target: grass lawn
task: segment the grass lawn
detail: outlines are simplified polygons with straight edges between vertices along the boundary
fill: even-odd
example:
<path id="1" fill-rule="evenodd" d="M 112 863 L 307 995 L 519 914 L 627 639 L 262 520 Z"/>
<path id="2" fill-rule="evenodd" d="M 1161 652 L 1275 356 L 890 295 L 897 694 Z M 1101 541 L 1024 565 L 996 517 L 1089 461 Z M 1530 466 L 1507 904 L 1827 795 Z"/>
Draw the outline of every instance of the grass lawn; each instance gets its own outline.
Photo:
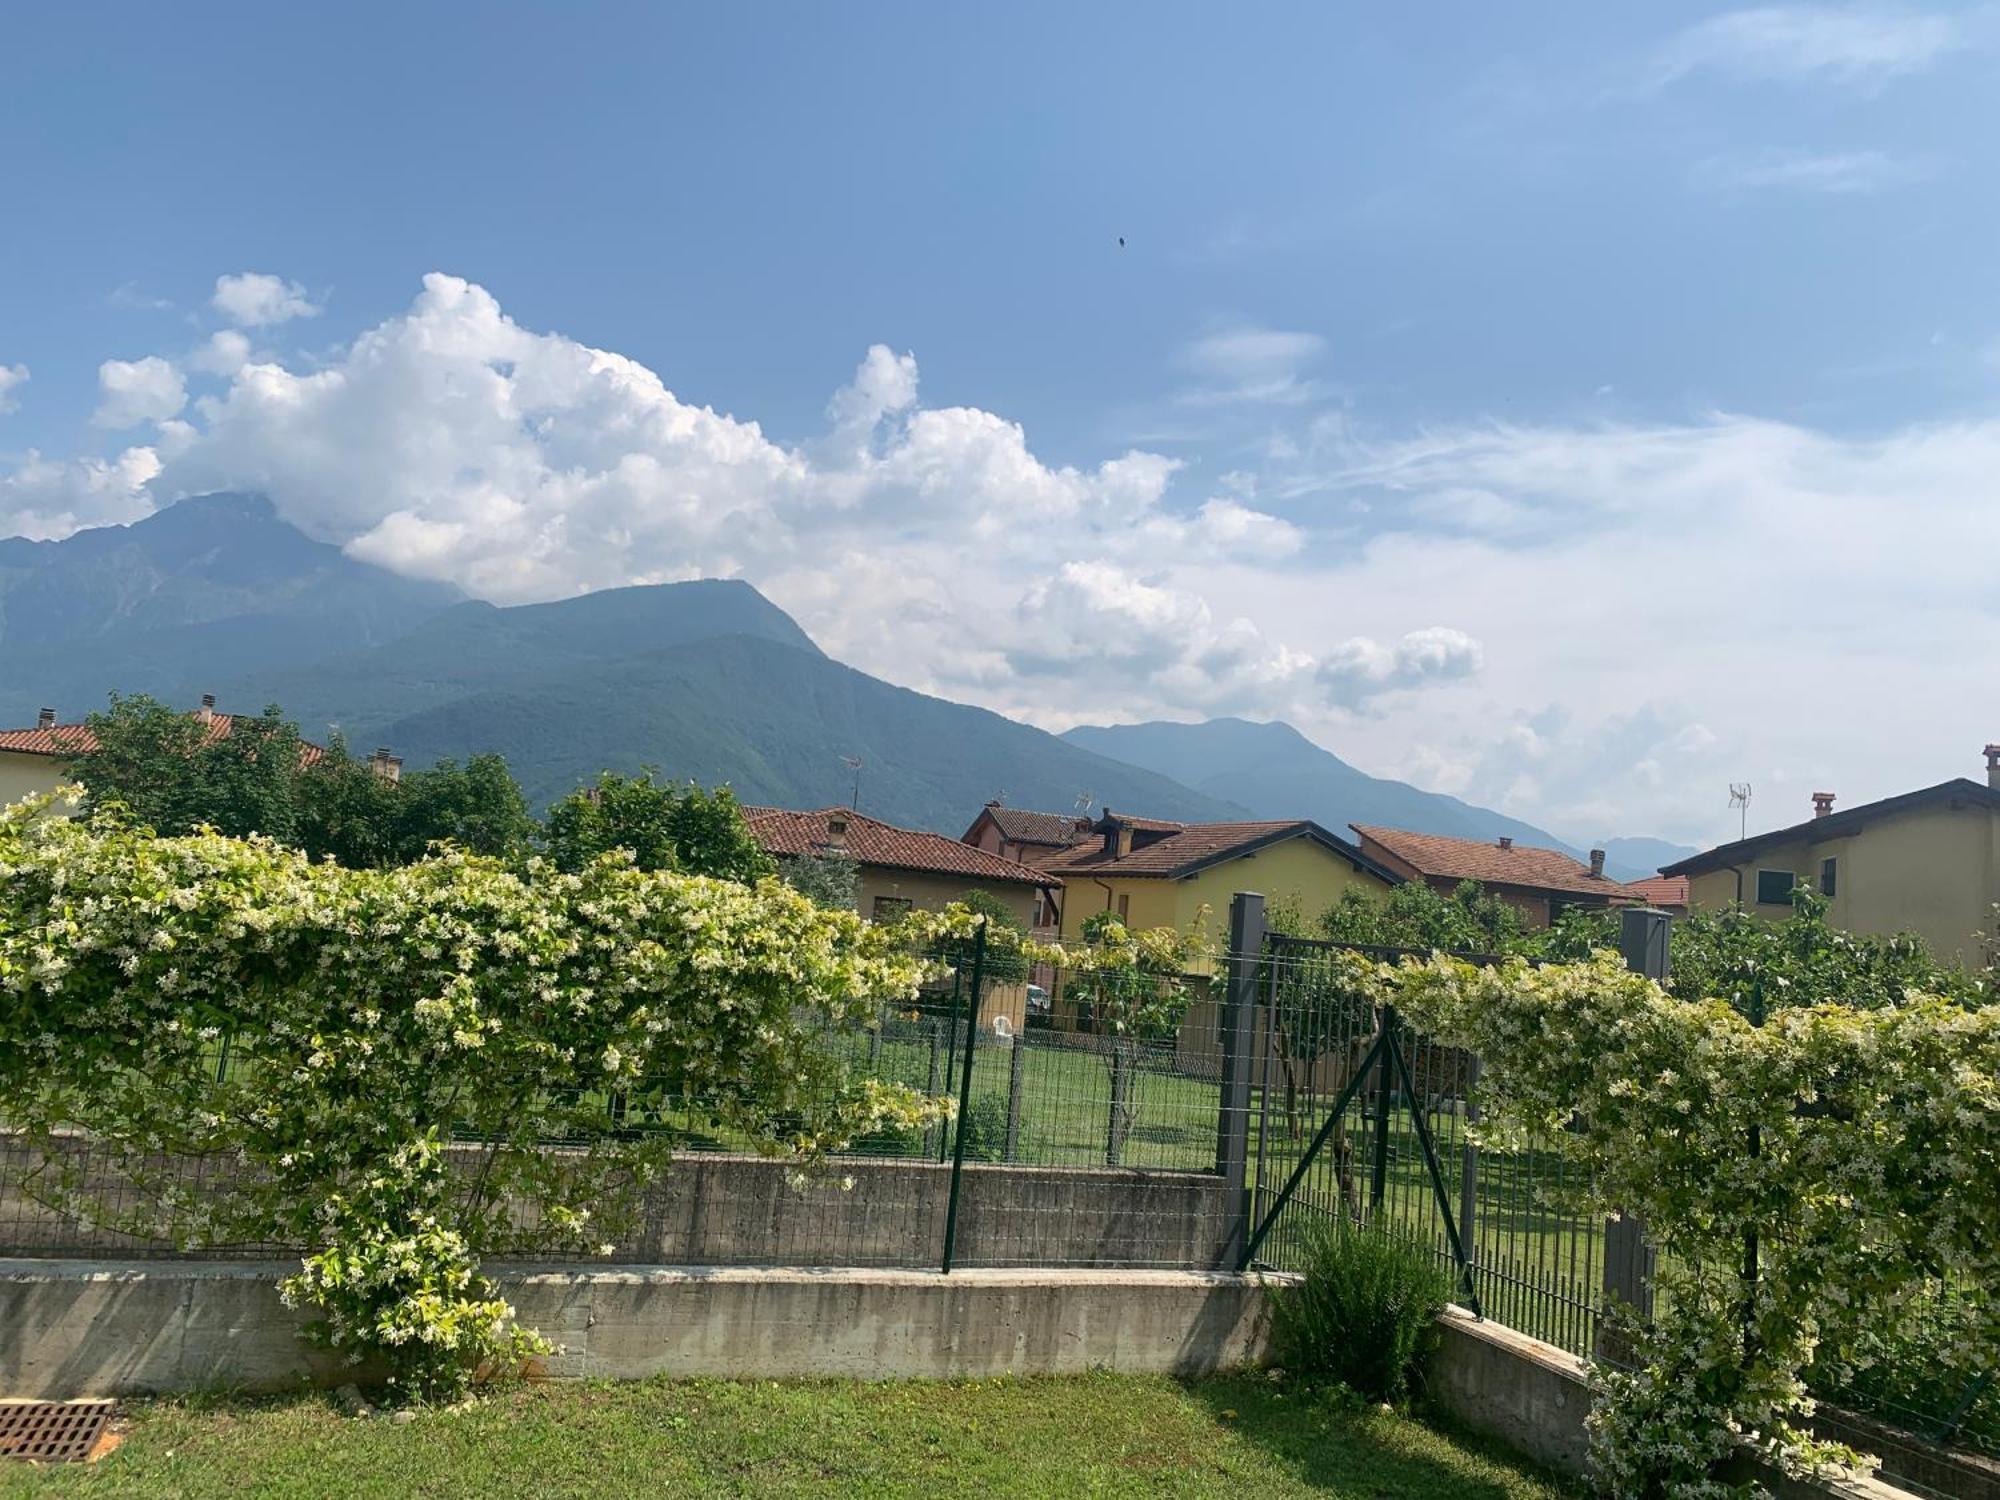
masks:
<path id="1" fill-rule="evenodd" d="M 1163 1378 L 1099 1376 L 923 1383 L 661 1381 L 515 1388 L 457 1412 L 422 1412 L 410 1423 L 344 1417 L 321 1395 L 260 1402 L 215 1400 L 137 1405 L 125 1444 L 95 1465 L 33 1469 L 0 1461 L 0 1497 L 391 1496 L 910 1496 L 1162 1496 L 1353 1497 L 1362 1500 L 1536 1500 L 1568 1493 L 1512 1460 L 1404 1417 L 1287 1392 L 1258 1375 L 1181 1385 Z"/>

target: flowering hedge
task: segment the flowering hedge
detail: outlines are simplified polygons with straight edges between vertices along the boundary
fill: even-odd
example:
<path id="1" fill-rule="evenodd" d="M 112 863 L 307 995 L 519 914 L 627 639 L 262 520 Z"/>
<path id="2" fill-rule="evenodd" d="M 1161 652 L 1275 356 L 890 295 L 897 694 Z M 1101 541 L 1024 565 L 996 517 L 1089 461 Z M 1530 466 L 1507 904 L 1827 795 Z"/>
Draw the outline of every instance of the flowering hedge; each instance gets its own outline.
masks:
<path id="1" fill-rule="evenodd" d="M 1757 1027 L 1722 1001 L 1679 1002 L 1605 953 L 1585 963 L 1536 969 L 1518 960 L 1488 970 L 1444 958 L 1374 970 L 1366 982 L 1430 1036 L 1481 1055 L 1482 1134 L 1489 1138 L 1545 1137 L 1584 1166 L 1594 1208 L 1642 1215 L 1659 1249 L 1658 1308 L 1650 1325 L 1628 1330 L 1640 1354 L 1636 1368 L 1604 1370 L 1606 1396 L 1591 1419 L 1598 1480 L 1618 1496 L 1729 1494 L 1716 1466 L 1744 1442 L 1794 1474 L 1854 1456 L 1810 1437 L 1804 1370 L 1850 1368 L 1871 1358 L 1880 1331 L 1948 1273 L 1973 1302 L 1963 1354 L 1975 1368 L 1992 1369 L 2000 1346 L 2000 1007 L 1975 1008 L 1913 990 L 1898 1004 L 1863 1010 L 1828 1001 L 1784 1010 Z M 1746 1236 L 1757 1238 L 1755 1275 L 1745 1269 Z"/>
<path id="2" fill-rule="evenodd" d="M 316 1334 L 354 1357 L 386 1356 L 397 1379 L 428 1395 L 460 1385 L 480 1362 L 504 1366 L 539 1346 L 477 1271 L 479 1254 L 569 1248 L 609 1252 L 617 1224 L 665 1160 L 661 1136 L 606 1126 L 696 1096 L 738 1120 L 769 1148 L 811 1157 L 870 1129 L 925 1123 L 947 1106 L 871 1080 L 847 1080 L 819 1042 L 826 1025 L 872 1020 L 884 1002 L 914 994 L 922 968 L 888 933 L 814 904 L 773 879 L 754 884 L 640 871 L 614 854 L 570 874 L 449 852 L 380 872 L 315 863 L 266 841 L 203 834 L 163 839 L 113 821 L 49 818 L 32 802 L 0 811 L 0 1123 L 38 1145 L 47 1166 L 35 1190 L 104 1224 L 189 1245 L 300 1244 L 312 1250 L 285 1295 L 322 1311 Z M 202 1191 L 188 1188 L 188 1162 L 201 1164 Z M 88 1139 L 90 1171 L 67 1148 Z"/>

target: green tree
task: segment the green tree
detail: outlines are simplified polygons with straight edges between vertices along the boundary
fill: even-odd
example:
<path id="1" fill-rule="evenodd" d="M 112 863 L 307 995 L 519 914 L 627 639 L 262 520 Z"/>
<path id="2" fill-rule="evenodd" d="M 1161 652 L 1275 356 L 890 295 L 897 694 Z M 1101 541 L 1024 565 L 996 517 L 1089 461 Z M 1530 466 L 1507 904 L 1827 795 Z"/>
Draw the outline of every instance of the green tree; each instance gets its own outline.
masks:
<path id="1" fill-rule="evenodd" d="M 858 909 L 859 883 L 859 864 L 851 855 L 842 850 L 826 848 L 790 858 L 784 862 L 780 873 L 785 882 L 822 908 L 853 911 Z"/>
<path id="2" fill-rule="evenodd" d="M 546 824 L 546 844 L 558 867 L 575 872 L 613 848 L 629 850 L 641 870 L 667 870 L 750 883 L 777 872 L 774 860 L 759 847 L 732 792 L 726 786 L 711 791 L 691 782 L 684 786 L 662 783 L 650 769 L 630 777 L 606 771 L 592 787 L 580 788 L 551 807 Z"/>
<path id="3" fill-rule="evenodd" d="M 211 723 L 172 709 L 150 697 L 112 695 L 109 711 L 91 714 L 87 721 L 96 741 L 95 748 L 77 759 L 74 770 L 91 808 L 120 804 L 139 822 L 165 835 L 183 834 L 205 825 L 235 837 L 258 832 L 284 842 L 294 841 L 298 823 L 299 785 L 304 748 L 296 725 L 284 720 L 275 704 L 258 716 L 234 716 L 229 734 L 217 736 Z"/>
<path id="4" fill-rule="evenodd" d="M 1066 992 L 1080 1004 L 1089 1007 L 1100 1036 L 1100 1053 L 1110 1074 L 1105 1164 L 1117 1167 L 1136 1120 L 1140 1103 L 1136 1087 L 1148 1043 L 1173 1036 L 1193 997 L 1187 970 L 1208 955 L 1205 945 L 1192 934 L 1204 930 L 1210 913 L 1204 908 L 1187 934 L 1165 927 L 1134 932 L 1111 912 L 1094 913 L 1082 924 L 1082 935 L 1089 948 L 1070 954 Z"/>
<path id="5" fill-rule="evenodd" d="M 462 765 L 451 759 L 440 760 L 430 768 L 405 774 L 388 801 L 393 811 L 392 861 L 403 864 L 422 858 L 432 843 L 448 842 L 469 852 L 513 860 L 526 852 L 538 831 L 525 798 L 500 755 L 491 753 L 472 756 Z"/>
<path id="6" fill-rule="evenodd" d="M 1393 889 L 1385 900 L 1353 888 L 1319 917 L 1322 934 L 1332 941 L 1359 945 L 1441 950 L 1456 953 L 1496 953 L 1506 951 L 1519 942 L 1524 928 L 1519 910 L 1473 881 L 1461 882 L 1449 897 L 1444 895 L 1415 879 Z"/>

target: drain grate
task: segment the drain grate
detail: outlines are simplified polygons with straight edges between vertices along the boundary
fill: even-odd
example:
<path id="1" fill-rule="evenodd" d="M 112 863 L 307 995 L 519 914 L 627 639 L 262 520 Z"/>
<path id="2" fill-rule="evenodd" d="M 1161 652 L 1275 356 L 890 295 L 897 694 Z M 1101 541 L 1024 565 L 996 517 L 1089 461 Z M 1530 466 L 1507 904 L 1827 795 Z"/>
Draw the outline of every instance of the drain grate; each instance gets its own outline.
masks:
<path id="1" fill-rule="evenodd" d="M 78 1462 L 88 1460 L 114 1412 L 112 1401 L 31 1402 L 27 1401 L 0 1401 L 0 1456 L 42 1462 Z"/>

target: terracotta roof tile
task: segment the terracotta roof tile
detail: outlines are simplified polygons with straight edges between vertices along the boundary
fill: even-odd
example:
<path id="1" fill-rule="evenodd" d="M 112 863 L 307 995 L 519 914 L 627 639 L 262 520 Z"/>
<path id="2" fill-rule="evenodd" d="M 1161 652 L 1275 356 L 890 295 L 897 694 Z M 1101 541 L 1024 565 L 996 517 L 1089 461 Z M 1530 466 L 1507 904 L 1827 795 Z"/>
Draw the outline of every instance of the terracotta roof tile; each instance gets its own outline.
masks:
<path id="1" fill-rule="evenodd" d="M 1362 836 L 1364 850 L 1371 842 L 1427 877 L 1599 896 L 1609 899 L 1633 899 L 1628 887 L 1607 877 L 1591 875 L 1589 868 L 1561 851 L 1516 844 L 1504 847 L 1494 841 L 1478 841 L 1368 825 L 1349 825 Z"/>
<path id="2" fill-rule="evenodd" d="M 1645 904 L 1656 907 L 1677 906 L 1685 907 L 1689 900 L 1689 878 L 1684 876 L 1658 876 L 1625 883 L 1627 888 L 1638 896 Z"/>
<path id="3" fill-rule="evenodd" d="M 1092 820 L 1081 815 L 1042 812 L 1008 807 L 990 803 L 983 810 L 1007 841 L 1019 843 L 1031 843 L 1056 848 L 1067 847 L 1088 836 Z"/>
<path id="4" fill-rule="evenodd" d="M 1343 857 L 1373 867 L 1359 849 L 1307 820 L 1277 820 L 1184 824 L 1117 818 L 1143 832 L 1165 832 L 1165 836 L 1135 845 L 1124 857 L 1106 853 L 1101 832 L 1074 846 L 1040 858 L 1041 866 L 1053 873 L 1174 878 L 1292 837 L 1312 836 Z M 1377 868 L 1377 872 L 1393 883 L 1399 878 Z"/>
<path id="5" fill-rule="evenodd" d="M 769 854 L 793 857 L 833 849 L 829 820 L 845 819 L 844 850 L 860 863 L 981 880 L 1043 886 L 1059 883 L 1041 871 L 938 834 L 904 829 L 838 806 L 808 812 L 747 806 L 742 810 L 753 835 Z"/>
<path id="6" fill-rule="evenodd" d="M 61 723 L 46 727 L 0 730 L 0 751 L 69 758 L 89 753 L 97 748 L 97 738 L 86 723 Z M 204 743 L 211 744 L 226 738 L 232 733 L 237 716 L 224 713 L 213 713 Z M 324 748 L 309 741 L 302 741 L 301 762 L 311 765 L 325 754 Z"/>

